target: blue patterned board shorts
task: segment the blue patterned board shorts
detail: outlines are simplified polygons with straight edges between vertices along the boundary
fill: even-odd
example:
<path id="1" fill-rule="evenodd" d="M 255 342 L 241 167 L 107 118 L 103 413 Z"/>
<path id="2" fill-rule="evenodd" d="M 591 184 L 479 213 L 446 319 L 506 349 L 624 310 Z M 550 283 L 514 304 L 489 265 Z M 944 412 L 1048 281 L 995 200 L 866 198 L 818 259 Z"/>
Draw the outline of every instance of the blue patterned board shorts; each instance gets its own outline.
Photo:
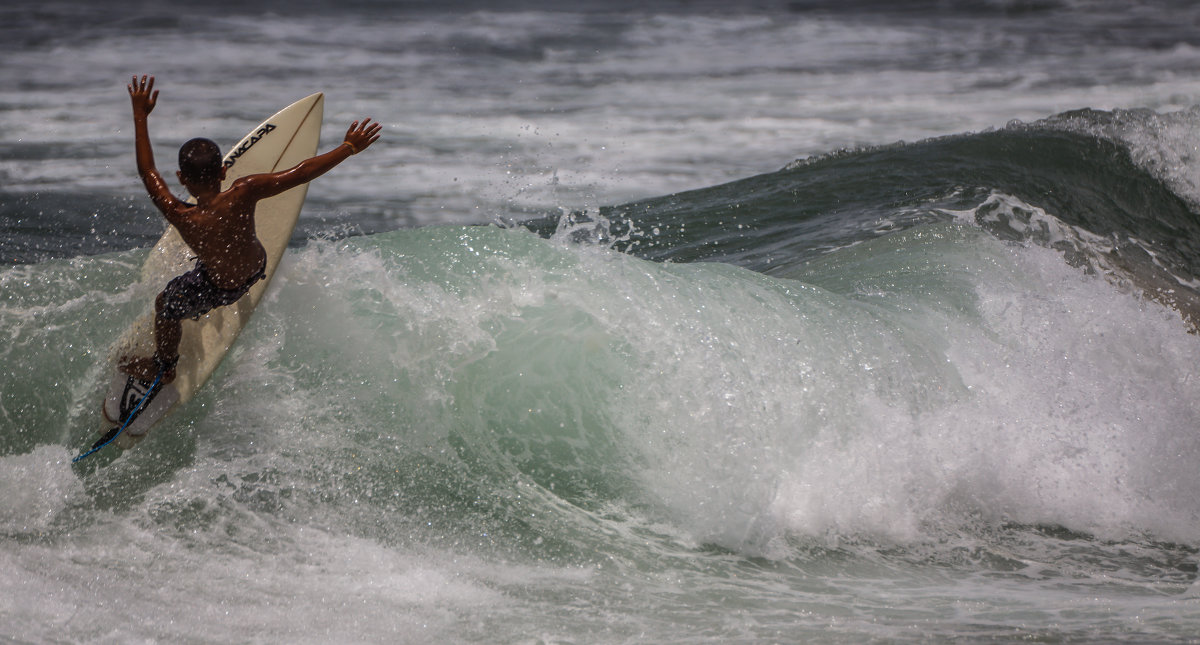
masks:
<path id="1" fill-rule="evenodd" d="M 223 289 L 215 285 L 209 277 L 205 266 L 198 259 L 195 268 L 171 280 L 162 293 L 163 304 L 159 315 L 165 319 L 178 320 L 189 318 L 196 320 L 215 308 L 232 304 L 245 295 L 254 284 L 265 277 L 266 262 L 242 287 L 234 289 Z"/>

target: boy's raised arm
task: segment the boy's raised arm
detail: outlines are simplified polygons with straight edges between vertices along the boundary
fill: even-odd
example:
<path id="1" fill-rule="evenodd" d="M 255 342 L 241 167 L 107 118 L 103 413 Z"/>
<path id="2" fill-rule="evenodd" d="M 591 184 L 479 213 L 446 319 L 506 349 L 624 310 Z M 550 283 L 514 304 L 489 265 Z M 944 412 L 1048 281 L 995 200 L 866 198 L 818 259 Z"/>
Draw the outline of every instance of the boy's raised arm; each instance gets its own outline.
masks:
<path id="1" fill-rule="evenodd" d="M 135 134 L 135 148 L 138 172 L 154 204 L 165 214 L 177 202 L 156 167 L 148 132 L 148 116 L 156 105 L 159 91 L 153 90 L 154 80 L 153 76 L 143 75 L 140 80 L 135 75 L 131 84 L 127 86 L 131 100 Z"/>
<path id="2" fill-rule="evenodd" d="M 325 153 L 310 158 L 289 169 L 275 173 L 252 175 L 241 179 L 249 184 L 255 198 L 261 199 L 275 195 L 308 182 L 324 174 L 351 156 L 362 151 L 379 139 L 382 126 L 378 123 L 372 123 L 368 117 L 361 122 L 357 121 L 353 122 L 347 131 L 342 144 Z"/>

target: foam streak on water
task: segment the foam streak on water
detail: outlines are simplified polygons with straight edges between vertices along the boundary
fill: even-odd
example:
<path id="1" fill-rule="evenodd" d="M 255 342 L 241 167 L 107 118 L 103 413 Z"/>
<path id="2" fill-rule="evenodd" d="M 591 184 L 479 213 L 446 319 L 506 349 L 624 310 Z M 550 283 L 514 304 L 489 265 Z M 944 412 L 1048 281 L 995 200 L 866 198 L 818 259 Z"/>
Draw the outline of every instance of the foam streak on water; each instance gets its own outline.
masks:
<path id="1" fill-rule="evenodd" d="M 688 3 L 691 12 L 674 5 L 588 1 L 573 11 L 529 1 L 500 10 L 465 0 L 434 10 L 419 3 L 363 1 L 330 8 L 308 3 L 223 6 L 215 17 L 187 6 L 94 5 L 69 1 L 36 11 L 24 1 L 5 5 L 4 67 L 0 71 L 0 136 L 13 144 L 0 151 L 5 204 L 22 204 L 65 221 L 90 253 L 143 245 L 152 236 L 134 172 L 125 84 L 132 73 L 155 73 L 164 94 L 151 126 L 163 162 L 184 139 L 206 135 L 226 147 L 284 104 L 318 90 L 327 93 L 325 142 L 333 146 L 351 120 L 369 115 L 385 124 L 388 138 L 370 156 L 324 178 L 312 192 L 301 230 L 376 231 L 434 223 L 481 223 L 555 210 L 602 206 L 702 187 L 777 169 L 793 159 L 845 149 L 1000 127 L 1013 120 L 1032 121 L 1074 108 L 1181 110 L 1198 102 L 1200 43 L 1185 26 L 1196 22 L 1191 3 L 1142 3 L 1133 8 L 1097 2 L 1038 3 L 1028 12 L 1023 2 L 924 3 L 920 8 L 894 11 L 876 2 L 856 13 L 843 2 Z M 6 263 L 74 254 L 79 240 L 39 243 L 37 255 L 17 244 L 0 257 Z M 33 217 L 19 209 L 4 217 Z"/>

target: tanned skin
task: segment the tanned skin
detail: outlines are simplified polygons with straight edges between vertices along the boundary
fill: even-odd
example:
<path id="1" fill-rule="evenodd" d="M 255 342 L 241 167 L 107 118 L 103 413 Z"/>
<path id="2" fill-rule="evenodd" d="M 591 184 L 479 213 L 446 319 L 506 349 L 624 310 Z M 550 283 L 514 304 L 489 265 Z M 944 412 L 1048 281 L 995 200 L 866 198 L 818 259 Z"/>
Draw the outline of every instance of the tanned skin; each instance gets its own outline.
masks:
<path id="1" fill-rule="evenodd" d="M 226 172 L 222 166 L 219 177 L 199 179 L 177 172 L 178 179 L 197 202 L 193 205 L 174 197 L 156 166 L 148 132 L 147 116 L 155 109 L 158 96 L 152 76 L 143 75 L 140 80 L 136 75 L 127 87 L 131 99 L 135 132 L 135 146 L 138 172 L 153 202 L 205 266 L 212 283 L 223 289 L 236 289 L 245 284 L 263 265 L 267 253 L 256 235 L 254 218 L 256 202 L 279 194 L 317 178 L 358 152 L 363 151 L 380 137 L 381 125 L 368 119 L 351 124 L 342 144 L 323 154 L 310 158 L 287 170 L 246 176 L 238 179 L 224 192 L 219 188 Z M 155 315 L 156 357 L 168 362 L 176 358 L 181 335 L 181 322 Z M 159 370 L 151 357 L 124 357 L 120 369 L 148 382 L 157 376 Z M 164 384 L 176 376 L 172 367 L 163 377 Z M 161 312 L 163 299 L 161 293 L 156 302 L 156 312 Z"/>

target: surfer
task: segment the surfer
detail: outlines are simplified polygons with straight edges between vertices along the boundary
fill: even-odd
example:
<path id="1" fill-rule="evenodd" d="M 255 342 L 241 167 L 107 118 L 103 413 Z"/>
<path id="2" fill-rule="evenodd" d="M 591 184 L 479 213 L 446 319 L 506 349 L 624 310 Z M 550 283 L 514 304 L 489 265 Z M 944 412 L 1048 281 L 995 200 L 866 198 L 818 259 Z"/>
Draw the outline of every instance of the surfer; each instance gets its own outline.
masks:
<path id="1" fill-rule="evenodd" d="M 257 202 L 313 180 L 374 143 L 380 137 L 381 125 L 368 119 L 351 124 L 340 146 L 279 172 L 249 175 L 235 180 L 227 190 L 220 190 L 226 172 L 218 145 L 206 138 L 191 139 L 180 148 L 178 179 L 197 202 L 193 205 L 174 197 L 155 165 L 146 120 L 158 101 L 153 76 L 141 76 L 128 85 L 134 120 L 137 170 L 153 202 L 197 257 L 195 268 L 171 280 L 155 301 L 155 351 L 152 357 L 121 357 L 120 370 L 148 383 L 161 373 L 164 385 L 174 380 L 183 318 L 197 319 L 215 308 L 235 303 L 257 282 L 265 277 L 267 253 L 256 235 L 254 216 Z"/>

